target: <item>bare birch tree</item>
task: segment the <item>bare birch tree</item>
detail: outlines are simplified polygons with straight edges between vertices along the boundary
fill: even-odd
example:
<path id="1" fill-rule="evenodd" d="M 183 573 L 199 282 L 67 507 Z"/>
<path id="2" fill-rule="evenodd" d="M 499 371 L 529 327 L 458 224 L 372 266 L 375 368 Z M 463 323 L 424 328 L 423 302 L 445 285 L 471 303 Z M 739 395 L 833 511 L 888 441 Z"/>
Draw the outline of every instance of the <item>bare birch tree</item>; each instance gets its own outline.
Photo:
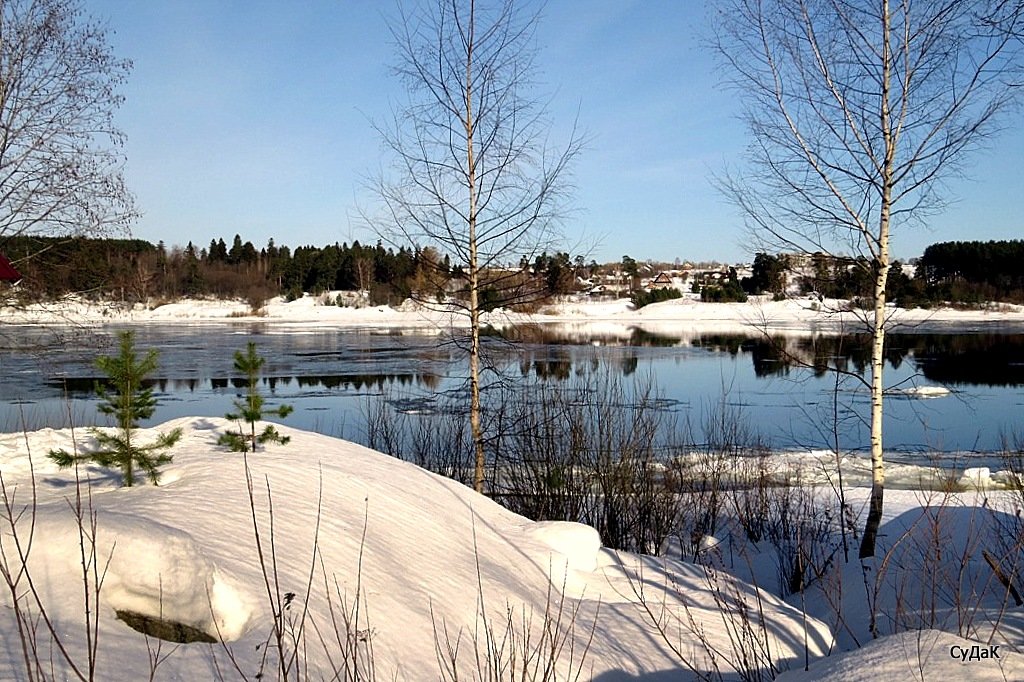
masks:
<path id="1" fill-rule="evenodd" d="M 1007 34 L 985 29 L 980 17 L 999 12 L 1001 25 L 1018 21 L 1019 6 L 993 0 L 723 0 L 717 16 L 717 48 L 744 103 L 744 118 L 752 138 L 747 157 L 747 172 L 726 177 L 722 186 L 740 208 L 755 238 L 777 249 L 807 253 L 851 254 L 860 256 L 873 281 L 870 312 L 864 318 L 873 339 L 870 378 L 864 380 L 871 394 L 870 435 L 872 487 L 860 558 L 873 557 L 882 513 L 885 476 L 883 453 L 883 351 L 887 320 L 885 291 L 891 262 L 891 235 L 940 211 L 946 202 L 944 181 L 961 170 L 966 153 L 998 129 L 1000 117 L 1014 97 L 1005 77 L 1016 66 L 1019 51 Z"/>
<path id="2" fill-rule="evenodd" d="M 112 55 L 106 29 L 84 15 L 79 0 L 0 0 L 0 249 L 6 237 L 41 234 L 76 235 L 101 233 L 109 228 L 126 227 L 135 215 L 133 200 L 123 181 L 123 137 L 112 119 L 123 98 L 118 92 L 132 65 Z"/>
<path id="3" fill-rule="evenodd" d="M 549 240 L 565 206 L 568 167 L 582 145 L 574 129 L 564 146 L 548 146 L 549 124 L 544 104 L 531 94 L 535 86 L 535 30 L 539 16 L 514 0 L 432 0 L 412 11 L 400 6 L 400 15 L 391 28 L 400 55 L 397 69 L 410 97 L 388 126 L 377 126 L 396 161 L 377 185 L 386 213 L 376 224 L 387 238 L 452 255 L 451 268 L 463 271 L 466 281 L 465 300 L 455 299 L 469 321 L 470 423 L 475 452 L 474 489 L 484 491 L 485 440 L 481 418 L 481 368 L 480 317 L 484 307 L 521 298 L 519 262 L 539 251 L 537 245 Z M 498 301 L 482 298 L 497 294 Z"/>

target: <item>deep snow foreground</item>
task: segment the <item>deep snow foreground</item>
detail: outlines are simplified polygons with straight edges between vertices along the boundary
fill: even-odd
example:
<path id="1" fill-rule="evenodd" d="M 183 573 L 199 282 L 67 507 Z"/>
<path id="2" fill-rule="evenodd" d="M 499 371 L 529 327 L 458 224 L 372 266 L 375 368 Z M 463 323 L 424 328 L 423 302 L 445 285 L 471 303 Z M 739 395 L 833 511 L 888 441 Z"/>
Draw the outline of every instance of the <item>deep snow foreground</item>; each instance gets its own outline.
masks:
<path id="1" fill-rule="evenodd" d="M 993 658 L 991 648 L 946 632 L 927 629 L 919 631 L 910 631 L 872 641 L 857 651 L 834 656 L 817 663 L 810 672 L 792 671 L 784 673 L 778 678 L 779 682 L 802 682 L 838 680 L 845 682 L 866 682 L 910 680 L 948 682 L 964 681 L 981 682 L 1000 682 L 1024 679 L 1024 668 L 1017 654 L 1008 652 L 1005 646 L 995 650 L 1000 658 Z M 978 647 L 976 658 L 970 658 L 974 647 Z"/>
<path id="2" fill-rule="evenodd" d="M 144 438 L 180 425 L 185 432 L 158 486 L 123 488 L 109 470 L 81 467 L 97 518 L 96 543 L 105 576 L 99 601 L 98 680 L 146 680 L 150 666 L 146 638 L 115 618 L 115 610 L 128 610 L 189 625 L 223 640 L 225 644 L 166 644 L 155 679 L 226 679 L 255 678 L 264 660 L 271 661 L 263 679 L 274 679 L 275 643 L 268 646 L 279 598 L 286 629 L 307 611 L 303 660 L 313 679 L 330 678 L 344 648 L 353 646 L 364 661 L 371 656 L 379 679 L 438 680 L 437 647 L 457 646 L 463 676 L 476 670 L 476 651 L 483 648 L 483 618 L 502 642 L 510 620 L 520 643 L 526 631 L 538 643 L 545 615 L 567 639 L 558 660 L 563 669 L 579 665 L 589 641 L 581 679 L 630 680 L 681 668 L 639 601 L 641 593 L 655 611 L 682 615 L 684 602 L 713 646 L 730 649 L 729 632 L 699 567 L 603 550 L 594 530 L 574 523 L 533 523 L 453 482 L 360 446 L 330 437 L 279 427 L 293 442 L 248 456 L 255 502 L 251 508 L 243 457 L 215 445 L 218 435 L 234 425 L 222 419 L 184 418 L 141 433 Z M 82 666 L 85 659 L 84 606 L 79 529 L 74 517 L 75 472 L 58 470 L 44 455 L 52 448 L 72 448 L 71 432 L 50 430 L 0 436 L 0 474 L 17 511 L 27 507 L 16 527 L 23 544 L 33 532 L 28 568 L 40 598 L 71 656 Z M 822 655 L 832 642 L 828 627 L 764 592 L 759 597 L 775 655 L 798 668 L 806 640 L 812 657 Z M 0 603 L 0 679 L 25 679 L 11 596 L 6 590 Z M 9 527 L 0 534 L 9 567 L 18 565 Z M 360 595 L 358 623 L 333 626 Z M 730 594 L 756 603 L 754 588 L 738 583 Z M 36 634 L 45 658 L 51 655 L 50 637 L 41 630 Z M 255 514 L 264 554 L 262 569 L 253 528 Z M 699 644 L 688 639 L 681 645 L 699 661 Z M 32 466 L 39 502 L 32 515 Z M 66 665 L 53 653 L 59 679 Z M 78 431 L 79 443 L 88 443 L 87 432 Z"/>

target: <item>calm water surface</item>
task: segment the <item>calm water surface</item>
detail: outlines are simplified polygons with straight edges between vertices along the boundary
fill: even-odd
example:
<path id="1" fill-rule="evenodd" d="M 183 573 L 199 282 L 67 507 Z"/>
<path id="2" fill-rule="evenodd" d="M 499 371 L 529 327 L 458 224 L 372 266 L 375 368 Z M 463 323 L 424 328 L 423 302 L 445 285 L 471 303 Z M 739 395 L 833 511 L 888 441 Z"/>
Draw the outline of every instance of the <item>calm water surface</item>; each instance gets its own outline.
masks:
<path id="1" fill-rule="evenodd" d="M 485 339 L 495 374 L 512 381 L 537 380 L 553 389 L 588 373 L 605 372 L 623 379 L 625 387 L 652 378 L 661 394 L 660 408 L 696 425 L 713 406 L 723 403 L 742 411 L 762 436 L 778 449 L 827 447 L 837 422 L 842 448 L 866 450 L 868 395 L 858 378 L 865 376 L 870 349 L 867 337 L 801 336 L 772 339 L 738 335 L 705 335 L 682 338 L 629 330 L 617 335 L 600 336 L 560 333 L 547 327 L 518 330 L 515 345 L 498 338 Z M 386 400 L 390 408 L 428 419 L 437 394 L 465 395 L 465 355 L 454 338 L 405 331 L 385 333 L 363 330 L 295 329 L 261 324 L 136 326 L 139 347 L 160 350 L 160 367 L 153 380 L 160 406 L 146 425 L 181 416 L 223 416 L 245 389 L 245 382 L 233 369 L 233 353 L 252 340 L 267 360 L 261 386 L 272 401 L 291 403 L 296 408 L 285 424 L 360 441 L 365 433 L 365 415 L 373 401 Z M 993 451 L 1008 431 L 1024 431 L 1024 329 L 1001 329 L 953 334 L 889 335 L 886 382 L 892 389 L 885 426 L 887 448 L 904 451 Z M 31 428 L 107 423 L 96 411 L 95 384 L 101 378 L 93 363 L 97 355 L 113 353 L 117 326 L 56 332 L 38 327 L 3 326 L 0 339 L 0 428 L 17 431 L 23 421 Z M 920 386 L 945 386 L 951 394 L 927 400 L 911 395 Z M 828 367 L 843 370 L 840 380 Z"/>

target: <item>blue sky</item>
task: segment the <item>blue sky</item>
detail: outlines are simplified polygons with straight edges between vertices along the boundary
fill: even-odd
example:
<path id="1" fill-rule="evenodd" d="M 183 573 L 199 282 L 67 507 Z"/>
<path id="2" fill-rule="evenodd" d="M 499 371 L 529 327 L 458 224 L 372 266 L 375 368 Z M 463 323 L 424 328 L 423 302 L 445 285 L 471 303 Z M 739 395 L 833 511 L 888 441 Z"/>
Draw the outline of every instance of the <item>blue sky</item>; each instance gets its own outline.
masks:
<path id="1" fill-rule="evenodd" d="M 216 236 L 229 241 L 237 233 L 261 247 L 269 239 L 292 246 L 376 238 L 358 227 L 357 206 L 372 201 L 362 181 L 386 162 L 385 151 L 370 122 L 387 119 L 393 103 L 402 100 L 401 84 L 388 73 L 395 54 L 386 23 L 395 6 L 388 0 L 315 0 L 288 2 L 252 0 L 85 0 L 86 12 L 108 24 L 116 53 L 135 62 L 117 120 L 127 136 L 127 179 L 143 214 L 133 230 L 136 237 L 170 244 L 206 246 Z M 541 95 L 549 96 L 554 139 L 564 136 L 576 117 L 591 140 L 574 166 L 574 211 L 564 228 L 567 246 L 603 262 L 629 255 L 637 259 L 743 260 L 749 258 L 739 214 L 711 185 L 710 175 L 738 163 L 746 141 L 734 95 L 720 86 L 712 57 L 703 45 L 708 23 L 704 3 L 638 0 L 550 0 L 539 28 Z M 948 183 L 956 202 L 926 228 L 902 233 L 893 238 L 896 257 L 915 257 L 932 241 L 1022 238 L 1024 136 L 1019 112 L 1009 120 L 1010 128 L 971 159 L 965 180 Z"/>

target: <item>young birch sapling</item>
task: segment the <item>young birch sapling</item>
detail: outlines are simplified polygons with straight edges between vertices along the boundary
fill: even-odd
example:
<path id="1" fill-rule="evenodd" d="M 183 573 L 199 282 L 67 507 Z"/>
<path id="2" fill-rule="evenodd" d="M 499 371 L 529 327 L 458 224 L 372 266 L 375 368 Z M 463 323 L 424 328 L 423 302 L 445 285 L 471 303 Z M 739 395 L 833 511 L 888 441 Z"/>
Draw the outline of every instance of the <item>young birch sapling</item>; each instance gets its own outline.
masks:
<path id="1" fill-rule="evenodd" d="M 89 429 L 98 446 L 95 451 L 71 454 L 63 450 L 52 450 L 48 456 L 62 468 L 70 467 L 77 462 L 91 461 L 101 466 L 120 469 L 123 477 L 122 485 L 128 487 L 134 485 L 136 469 L 140 471 L 155 485 L 159 479 L 159 467 L 172 461 L 172 456 L 164 452 L 175 444 L 182 435 L 181 427 L 159 435 L 156 440 L 146 445 L 136 443 L 136 431 L 139 421 L 153 416 L 157 402 L 151 389 L 141 384 L 157 368 L 157 350 L 151 349 L 141 358 L 136 355 L 134 332 L 126 331 L 119 334 L 119 353 L 114 356 L 103 356 L 97 359 L 96 365 L 107 377 L 108 386 L 98 385 L 97 392 L 101 400 L 98 409 L 100 413 L 114 417 L 118 429 L 113 435 L 95 428 Z"/>
<path id="2" fill-rule="evenodd" d="M 235 401 L 236 412 L 227 414 L 226 418 L 237 421 L 245 421 L 249 426 L 249 434 L 245 433 L 241 430 L 222 434 L 218 440 L 218 444 L 227 446 L 232 450 L 237 452 L 256 451 L 257 445 L 264 445 L 269 442 L 287 444 L 291 438 L 279 434 L 274 426 L 269 423 L 257 436 L 256 423 L 262 420 L 265 414 L 272 414 L 284 418 L 294 410 L 291 405 L 281 405 L 273 409 L 265 409 L 264 399 L 259 391 L 258 384 L 259 373 L 266 360 L 257 354 L 255 342 L 249 342 L 246 353 L 235 351 L 234 367 L 237 371 L 244 372 L 247 378 L 248 391 L 244 399 Z"/>

